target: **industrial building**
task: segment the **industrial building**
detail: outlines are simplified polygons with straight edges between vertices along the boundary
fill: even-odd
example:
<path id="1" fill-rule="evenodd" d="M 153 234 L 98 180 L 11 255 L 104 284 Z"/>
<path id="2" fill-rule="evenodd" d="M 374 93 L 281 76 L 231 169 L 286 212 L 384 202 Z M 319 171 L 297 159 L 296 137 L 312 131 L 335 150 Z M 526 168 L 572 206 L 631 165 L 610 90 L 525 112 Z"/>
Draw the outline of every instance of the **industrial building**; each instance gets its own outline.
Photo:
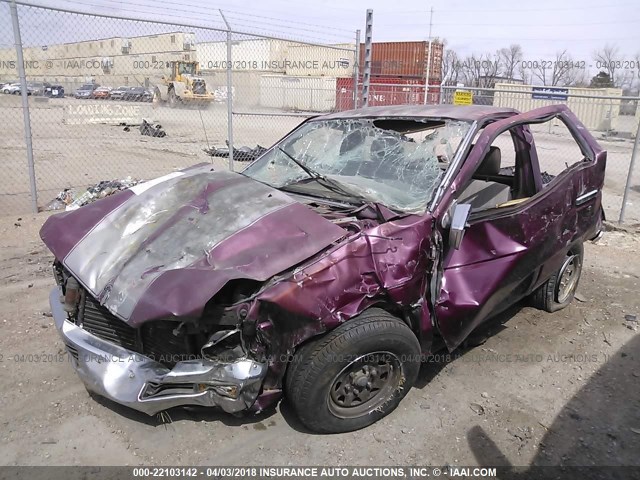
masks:
<path id="1" fill-rule="evenodd" d="M 170 72 L 170 61 L 197 61 L 210 90 L 227 90 L 227 41 L 197 42 L 196 34 L 187 32 L 170 32 L 155 35 L 107 38 L 71 43 L 27 47 L 23 49 L 27 79 L 31 82 L 46 82 L 63 85 L 69 95 L 82 84 L 90 82 L 112 87 L 123 85 L 152 87 Z M 353 107 L 353 87 L 356 56 L 356 44 L 314 45 L 269 38 L 249 38 L 233 41 L 231 48 L 231 62 L 234 102 L 239 109 L 268 109 L 321 112 Z M 423 103 L 425 79 L 428 71 L 430 85 L 440 84 L 442 44 L 423 42 L 374 42 L 372 49 L 371 104 Z M 0 49 L 0 81 L 16 81 L 18 76 L 15 50 L 11 48 Z M 438 91 L 430 91 L 430 102 L 437 102 Z M 361 45 L 360 69 L 364 67 L 364 45 Z"/>
<path id="2" fill-rule="evenodd" d="M 194 33 L 172 32 L 162 34 L 133 37 L 114 37 L 80 42 L 27 47 L 23 48 L 25 71 L 29 82 L 47 82 L 63 85 L 68 92 L 87 82 L 92 82 L 113 87 L 121 85 L 142 86 L 150 86 L 159 81 L 162 75 L 170 72 L 168 62 L 181 60 L 188 61 L 197 61 Z M 16 52 L 14 48 L 2 48 L 0 52 L 0 80 L 10 81 L 18 78 L 16 59 Z"/>

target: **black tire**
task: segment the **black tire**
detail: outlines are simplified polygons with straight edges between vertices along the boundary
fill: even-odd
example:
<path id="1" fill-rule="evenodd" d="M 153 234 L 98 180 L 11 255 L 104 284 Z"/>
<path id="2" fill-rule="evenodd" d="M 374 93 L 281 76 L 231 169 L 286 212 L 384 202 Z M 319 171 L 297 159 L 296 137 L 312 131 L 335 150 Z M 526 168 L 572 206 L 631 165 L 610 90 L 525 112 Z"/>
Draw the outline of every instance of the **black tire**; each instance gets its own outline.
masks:
<path id="1" fill-rule="evenodd" d="M 415 335 L 407 325 L 384 310 L 371 308 L 320 338 L 305 345 L 296 352 L 287 373 L 285 385 L 287 399 L 304 425 L 311 430 L 321 433 L 337 433 L 358 430 L 374 423 L 393 411 L 414 384 L 420 368 L 420 345 Z M 350 400 L 340 393 L 348 388 Z M 345 405 L 352 402 L 358 405 Z"/>
<path id="2" fill-rule="evenodd" d="M 567 253 L 567 256 L 559 270 L 536 290 L 532 293 L 530 299 L 533 307 L 552 313 L 562 309 L 569 305 L 573 299 L 578 286 L 583 264 L 584 250 L 581 242 L 572 246 Z M 570 267 L 573 271 L 569 288 L 565 288 L 566 281 L 563 277 Z"/>

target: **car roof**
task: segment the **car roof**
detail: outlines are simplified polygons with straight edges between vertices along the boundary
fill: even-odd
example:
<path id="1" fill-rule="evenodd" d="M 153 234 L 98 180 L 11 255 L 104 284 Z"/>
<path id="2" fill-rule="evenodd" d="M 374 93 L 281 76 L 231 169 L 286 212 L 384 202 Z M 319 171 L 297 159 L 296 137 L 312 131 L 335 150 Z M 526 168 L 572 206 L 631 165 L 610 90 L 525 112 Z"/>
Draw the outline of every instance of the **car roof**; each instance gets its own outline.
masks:
<path id="1" fill-rule="evenodd" d="M 421 118 L 426 118 L 430 117 L 439 118 L 443 118 L 466 121 L 476 121 L 489 118 L 498 117 L 507 117 L 519 113 L 519 111 L 514 109 L 500 107 L 477 105 L 464 106 L 443 104 L 445 105 L 405 105 L 383 106 L 367 107 L 323 115 L 315 118 L 314 120 L 364 118 L 385 117 L 408 118 L 406 117 Z"/>

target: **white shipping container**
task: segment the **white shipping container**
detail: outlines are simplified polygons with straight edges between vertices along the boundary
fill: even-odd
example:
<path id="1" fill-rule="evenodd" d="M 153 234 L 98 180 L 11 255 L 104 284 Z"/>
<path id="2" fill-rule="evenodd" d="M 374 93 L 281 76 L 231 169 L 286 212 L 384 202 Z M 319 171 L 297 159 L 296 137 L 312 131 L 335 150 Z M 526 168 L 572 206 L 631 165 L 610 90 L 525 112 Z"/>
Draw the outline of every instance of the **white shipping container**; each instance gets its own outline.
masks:
<path id="1" fill-rule="evenodd" d="M 605 98 L 592 98 L 576 97 L 571 95 L 580 95 L 614 97 L 622 96 L 622 90 L 617 88 L 601 88 L 549 87 L 526 85 L 518 85 L 498 83 L 495 86 L 496 91 L 493 98 L 493 106 L 514 108 L 523 112 L 549 105 L 560 103 L 565 103 L 576 115 L 588 129 L 597 130 L 607 130 L 612 128 L 615 124 L 619 115 L 620 105 L 620 100 Z M 567 92 L 566 99 L 546 99 L 534 98 L 534 88 L 544 88 L 557 92 L 561 89 Z"/>
<path id="2" fill-rule="evenodd" d="M 263 71 L 284 72 L 284 60 L 292 42 L 273 39 L 253 39 L 232 42 L 231 60 L 232 70 L 237 71 Z M 201 70 L 227 70 L 227 41 L 198 43 L 196 47 Z"/>
<path id="3" fill-rule="evenodd" d="M 309 76 L 269 75 L 262 75 L 260 81 L 260 106 L 268 108 L 290 111 L 328 112 L 335 108 L 336 100 L 336 79 L 331 77 Z"/>
<path id="4" fill-rule="evenodd" d="M 332 47 L 315 45 L 301 45 L 291 46 L 288 51 L 285 73 L 288 75 L 310 76 L 348 77 L 353 75 L 355 59 L 355 44 L 351 45 L 347 44 L 340 44 Z"/>

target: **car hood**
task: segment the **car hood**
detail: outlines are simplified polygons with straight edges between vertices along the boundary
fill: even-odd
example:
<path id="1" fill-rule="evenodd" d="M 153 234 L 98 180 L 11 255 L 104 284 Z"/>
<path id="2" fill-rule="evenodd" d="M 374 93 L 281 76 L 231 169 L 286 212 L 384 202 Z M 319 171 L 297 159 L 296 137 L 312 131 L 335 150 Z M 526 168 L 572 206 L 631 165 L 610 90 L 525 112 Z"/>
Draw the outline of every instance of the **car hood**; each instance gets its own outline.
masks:
<path id="1" fill-rule="evenodd" d="M 348 233 L 284 193 L 237 173 L 215 171 L 208 165 L 195 167 L 147 182 L 75 210 L 52 216 L 44 224 L 39 235 L 56 257 L 100 303 L 116 316 L 133 326 L 158 318 L 200 316 L 207 302 L 231 279 L 245 279 L 263 281 L 309 258 Z"/>

